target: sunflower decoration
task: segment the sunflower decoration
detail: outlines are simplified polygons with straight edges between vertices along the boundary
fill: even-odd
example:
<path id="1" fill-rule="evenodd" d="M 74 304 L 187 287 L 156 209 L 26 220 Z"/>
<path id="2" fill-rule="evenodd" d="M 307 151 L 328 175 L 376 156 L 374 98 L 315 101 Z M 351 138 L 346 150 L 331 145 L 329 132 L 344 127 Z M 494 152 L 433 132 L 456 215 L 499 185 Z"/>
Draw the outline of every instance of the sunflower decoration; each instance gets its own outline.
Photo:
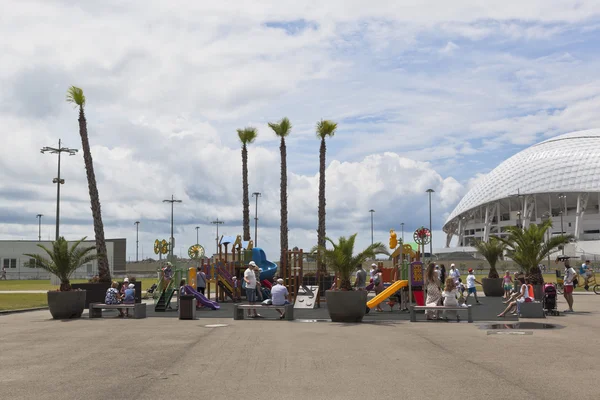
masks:
<path id="1" fill-rule="evenodd" d="M 154 252 L 155 254 L 159 254 L 161 249 L 161 243 L 159 239 L 156 239 L 154 243 Z"/>
<path id="2" fill-rule="evenodd" d="M 168 243 L 164 238 L 161 242 L 161 250 L 160 248 L 161 254 L 167 254 L 169 252 L 169 248 Z"/>
<path id="3" fill-rule="evenodd" d="M 188 256 L 192 259 L 196 259 L 204 257 L 205 253 L 204 247 L 198 244 L 195 244 L 188 249 Z"/>
<path id="4" fill-rule="evenodd" d="M 416 243 L 420 245 L 428 244 L 430 242 L 431 238 L 431 234 L 430 230 L 424 227 L 421 227 L 414 231 L 413 238 Z"/>

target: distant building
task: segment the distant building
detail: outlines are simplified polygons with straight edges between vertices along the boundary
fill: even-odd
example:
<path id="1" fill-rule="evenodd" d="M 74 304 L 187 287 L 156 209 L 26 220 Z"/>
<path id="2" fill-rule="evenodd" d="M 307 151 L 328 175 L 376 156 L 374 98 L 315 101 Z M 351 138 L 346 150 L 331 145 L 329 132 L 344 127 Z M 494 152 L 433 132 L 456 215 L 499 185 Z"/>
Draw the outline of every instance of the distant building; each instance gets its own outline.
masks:
<path id="1" fill-rule="evenodd" d="M 52 241 L 16 241 L 0 240 L 0 266 L 6 268 L 8 279 L 45 279 L 50 277 L 46 271 L 31 266 L 32 260 L 28 257 L 23 255 L 26 253 L 43 255 L 47 256 L 45 252 L 36 245 L 41 244 L 50 249 L 52 246 Z M 126 239 L 106 239 L 107 253 L 111 274 L 125 274 L 126 268 Z M 98 274 L 97 260 L 84 265 L 73 274 L 73 279 L 79 279 L 91 277 Z M 79 246 L 88 246 L 95 245 L 95 240 L 87 240 Z"/>

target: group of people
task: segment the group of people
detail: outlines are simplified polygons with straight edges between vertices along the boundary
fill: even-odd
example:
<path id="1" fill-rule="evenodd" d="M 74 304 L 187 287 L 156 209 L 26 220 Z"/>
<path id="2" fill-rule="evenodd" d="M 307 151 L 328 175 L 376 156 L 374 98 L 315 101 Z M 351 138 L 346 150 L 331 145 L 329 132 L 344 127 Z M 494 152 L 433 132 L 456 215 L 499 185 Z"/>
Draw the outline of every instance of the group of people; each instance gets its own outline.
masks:
<path id="1" fill-rule="evenodd" d="M 249 305 L 255 305 L 259 301 L 263 301 L 262 289 L 260 281 L 260 268 L 256 265 L 254 261 L 251 261 L 248 266 L 243 275 L 243 283 L 242 285 L 245 290 L 247 299 Z M 289 303 L 288 298 L 289 294 L 288 289 L 284 286 L 284 282 L 282 278 L 277 278 L 270 292 L 271 295 L 270 304 L 276 306 L 283 306 Z M 248 309 L 248 318 L 264 318 L 254 309 Z M 285 318 L 285 312 L 277 308 L 281 320 Z"/>
<path id="2" fill-rule="evenodd" d="M 113 305 L 122 304 L 135 304 L 135 285 L 132 283 L 130 283 L 128 278 L 125 278 L 120 290 L 118 282 L 114 281 L 111 283 L 111 287 L 107 289 L 105 297 L 105 304 Z M 125 311 L 120 308 L 118 318 L 129 317 L 129 311 L 126 307 Z"/>

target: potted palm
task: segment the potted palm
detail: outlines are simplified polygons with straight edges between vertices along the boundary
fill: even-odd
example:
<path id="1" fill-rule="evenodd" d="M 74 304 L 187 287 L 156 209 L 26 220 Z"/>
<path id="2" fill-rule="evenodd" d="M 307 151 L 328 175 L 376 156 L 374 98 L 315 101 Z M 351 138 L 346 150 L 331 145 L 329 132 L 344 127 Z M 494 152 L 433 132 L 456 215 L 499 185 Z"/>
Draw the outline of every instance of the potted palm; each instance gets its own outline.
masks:
<path id="1" fill-rule="evenodd" d="M 474 246 L 478 252 L 486 259 L 490 266 L 488 277 L 482 279 L 482 287 L 486 297 L 499 297 L 503 296 L 504 292 L 502 281 L 504 280 L 499 275 L 496 269 L 497 262 L 502 256 L 506 248 L 506 244 L 495 237 L 491 237 L 487 242 L 481 241 L 476 241 Z"/>
<path id="2" fill-rule="evenodd" d="M 361 322 L 366 311 L 367 291 L 357 291 L 353 290 L 350 278 L 352 274 L 356 269 L 358 265 L 362 265 L 366 261 L 374 258 L 378 254 L 384 254 L 389 255 L 386 247 L 382 243 L 378 242 L 371 245 L 358 254 L 354 255 L 354 247 L 357 233 L 348 238 L 344 237 L 340 237 L 337 243 L 325 236 L 325 241 L 330 243 L 332 247 L 331 249 L 321 246 L 315 246 L 311 251 L 317 254 L 325 264 L 335 272 L 338 277 L 337 285 L 335 289 L 326 291 L 326 298 L 327 306 L 330 317 L 333 322 Z"/>
<path id="3" fill-rule="evenodd" d="M 506 246 L 506 255 L 521 267 L 525 271 L 525 275 L 533 286 L 536 299 L 541 299 L 543 294 L 542 286 L 544 282 L 542 272 L 539 266 L 542 260 L 546 258 L 548 255 L 558 251 L 559 247 L 568 243 L 572 239 L 573 235 L 558 235 L 545 240 L 547 230 L 552 227 L 552 221 L 548 220 L 539 225 L 530 224 L 528 228 L 512 227 L 507 228 L 508 236 L 504 238 L 499 238 Z"/>
<path id="4" fill-rule="evenodd" d="M 70 246 L 64 237 L 59 237 L 57 241 L 52 242 L 52 248 L 48 249 L 43 245 L 37 244 L 48 256 L 48 258 L 38 254 L 23 254 L 35 260 L 37 266 L 49 272 L 57 277 L 60 281 L 60 288 L 56 291 L 48 291 L 47 296 L 49 309 L 54 319 L 60 319 L 79 318 L 83 312 L 85 306 L 86 294 L 86 290 L 73 290 L 70 283 L 69 278 L 76 269 L 85 264 L 97 258 L 97 254 L 93 253 L 95 246 L 83 248 L 78 247 L 86 239 L 85 237 Z"/>

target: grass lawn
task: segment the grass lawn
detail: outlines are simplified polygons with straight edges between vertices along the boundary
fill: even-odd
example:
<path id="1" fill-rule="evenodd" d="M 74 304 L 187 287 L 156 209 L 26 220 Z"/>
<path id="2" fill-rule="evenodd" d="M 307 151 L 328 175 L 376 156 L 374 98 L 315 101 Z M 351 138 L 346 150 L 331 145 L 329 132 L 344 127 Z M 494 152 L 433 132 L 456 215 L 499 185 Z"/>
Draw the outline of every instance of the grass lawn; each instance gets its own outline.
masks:
<path id="1" fill-rule="evenodd" d="M 55 290 L 59 287 L 51 285 L 49 280 L 2 280 L 0 283 L 0 291 L 13 291 L 36 290 Z M 140 278 L 137 280 L 142 282 L 142 290 L 148 289 L 154 283 L 156 283 L 156 278 Z M 84 279 L 76 280 L 71 280 L 71 283 L 85 283 L 88 281 Z"/>
<path id="2" fill-rule="evenodd" d="M 0 311 L 5 310 L 10 310 L 30 308 L 47 306 L 47 296 L 44 292 L 43 294 L 0 294 Z"/>

